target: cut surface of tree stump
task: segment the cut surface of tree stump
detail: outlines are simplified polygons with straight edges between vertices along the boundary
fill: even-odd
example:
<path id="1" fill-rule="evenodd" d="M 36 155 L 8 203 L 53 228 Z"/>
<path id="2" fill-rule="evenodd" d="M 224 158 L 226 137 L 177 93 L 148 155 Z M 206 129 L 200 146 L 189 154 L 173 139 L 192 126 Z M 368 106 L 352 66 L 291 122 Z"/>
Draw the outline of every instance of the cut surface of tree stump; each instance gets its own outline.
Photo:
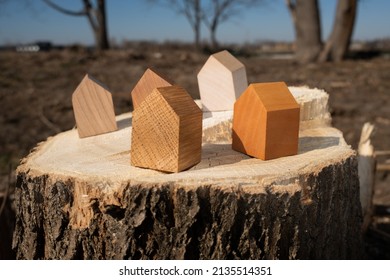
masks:
<path id="1" fill-rule="evenodd" d="M 264 161 L 244 155 L 231 149 L 232 111 L 205 113 L 203 117 L 203 141 L 201 162 L 187 171 L 168 174 L 152 170 L 138 168 L 130 165 L 130 145 L 132 114 L 117 116 L 118 132 L 80 139 L 75 130 L 63 132 L 38 145 L 34 151 L 22 161 L 17 170 L 16 203 L 17 213 L 13 246 L 19 259 L 354 259 L 362 257 L 361 216 L 356 153 L 346 144 L 340 131 L 329 126 L 329 114 L 327 110 L 327 94 L 321 91 L 304 88 L 289 88 L 301 106 L 301 120 L 299 136 L 299 150 L 297 155 Z"/>

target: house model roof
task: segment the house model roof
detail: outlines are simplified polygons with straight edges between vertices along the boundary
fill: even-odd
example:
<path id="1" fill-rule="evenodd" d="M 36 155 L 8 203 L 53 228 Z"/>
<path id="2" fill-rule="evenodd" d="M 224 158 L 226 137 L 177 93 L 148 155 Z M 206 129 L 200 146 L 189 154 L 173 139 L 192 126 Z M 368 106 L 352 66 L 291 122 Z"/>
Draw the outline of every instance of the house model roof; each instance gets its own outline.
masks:
<path id="1" fill-rule="evenodd" d="M 156 88 L 159 87 L 171 86 L 173 83 L 168 79 L 164 77 L 155 70 L 150 68 L 148 68 L 138 82 L 132 91 L 131 94 L 133 105 L 134 109 Z"/>

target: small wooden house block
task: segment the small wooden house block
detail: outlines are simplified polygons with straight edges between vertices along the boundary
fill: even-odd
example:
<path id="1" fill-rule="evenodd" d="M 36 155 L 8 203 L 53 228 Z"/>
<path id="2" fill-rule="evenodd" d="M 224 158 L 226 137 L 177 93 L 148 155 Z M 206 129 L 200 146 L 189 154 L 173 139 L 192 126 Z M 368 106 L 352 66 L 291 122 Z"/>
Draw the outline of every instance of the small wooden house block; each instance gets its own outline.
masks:
<path id="1" fill-rule="evenodd" d="M 87 74 L 83 79 L 74 92 L 72 96 L 72 104 L 78 132 L 80 138 L 92 136 L 110 132 L 117 130 L 117 124 L 115 118 L 115 114 L 112 96 L 106 87 Z"/>
<path id="2" fill-rule="evenodd" d="M 153 169 L 168 172 L 178 172 L 187 169 L 201 161 L 202 127 L 202 112 L 191 97 L 182 87 L 176 86 L 155 88 L 133 112 L 132 127 L 131 150 L 131 164 L 134 166 Z"/>
<path id="3" fill-rule="evenodd" d="M 297 154 L 298 150 L 300 107 L 290 92 L 287 86 L 284 82 L 277 82 L 273 83 L 261 83 L 251 84 L 236 102 L 234 106 L 233 124 L 232 147 L 235 150 L 263 160 L 273 159 Z"/>
<path id="4" fill-rule="evenodd" d="M 154 89 L 158 87 L 163 87 L 170 86 L 174 83 L 165 78 L 154 70 L 148 68 L 143 75 L 134 88 L 131 93 L 132 100 L 134 109 L 139 106 L 139 105 Z"/>
<path id="5" fill-rule="evenodd" d="M 245 67 L 243 64 L 227 51 L 225 50 L 211 55 L 200 71 L 197 76 L 200 95 L 203 107 L 203 111 L 218 111 L 233 110 L 233 107 L 236 100 L 242 93 L 246 89 L 248 85 Z"/>

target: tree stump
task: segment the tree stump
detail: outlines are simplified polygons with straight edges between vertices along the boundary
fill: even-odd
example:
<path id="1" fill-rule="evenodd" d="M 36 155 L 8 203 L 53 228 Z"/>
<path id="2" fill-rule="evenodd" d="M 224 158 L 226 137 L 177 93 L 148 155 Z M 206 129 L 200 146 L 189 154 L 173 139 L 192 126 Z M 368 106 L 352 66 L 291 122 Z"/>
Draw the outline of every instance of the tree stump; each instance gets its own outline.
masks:
<path id="1" fill-rule="evenodd" d="M 329 126 L 330 118 L 327 108 L 328 95 L 320 90 L 289 87 L 301 107 L 301 117 L 298 155 L 264 161 L 247 156 L 231 149 L 231 131 L 232 111 L 203 113 L 203 130 L 202 161 L 187 171 L 170 174 L 130 166 L 131 113 L 117 117 L 118 131 L 82 139 L 78 137 L 76 129 L 61 133 L 40 144 L 21 163 L 17 170 L 16 203 L 16 226 L 12 245 L 19 259 L 354 259 L 362 257 L 363 249 L 361 234 L 362 217 L 359 199 L 359 185 L 356 153 L 346 144 L 340 131 Z"/>

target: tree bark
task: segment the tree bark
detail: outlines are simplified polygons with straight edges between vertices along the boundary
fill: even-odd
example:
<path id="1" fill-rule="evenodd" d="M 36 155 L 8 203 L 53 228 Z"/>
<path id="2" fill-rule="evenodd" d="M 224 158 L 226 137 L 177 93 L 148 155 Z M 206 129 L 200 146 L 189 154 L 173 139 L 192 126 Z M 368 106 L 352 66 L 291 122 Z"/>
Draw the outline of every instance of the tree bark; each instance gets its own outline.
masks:
<path id="1" fill-rule="evenodd" d="M 262 161 L 231 150 L 231 111 L 205 113 L 203 123 L 203 147 L 201 163 L 184 172 L 169 174 L 130 166 L 129 154 L 131 131 L 131 114 L 126 114 L 118 117 L 119 131 L 86 139 L 78 139 L 76 129 L 61 133 L 40 144 L 17 168 L 16 207 L 16 226 L 13 243 L 18 259 L 354 259 L 362 257 L 361 216 L 356 154 L 345 142 L 340 131 L 328 126 L 327 96 L 323 91 L 300 88 L 290 88 L 301 106 L 301 125 L 299 155 L 268 161 Z"/>
<path id="2" fill-rule="evenodd" d="M 344 59 L 348 50 L 351 40 L 353 32 L 355 22 L 357 7 L 357 0 L 339 0 L 338 2 L 335 19 L 332 32 L 329 38 L 326 43 L 324 48 L 319 57 L 319 62 L 329 61 L 329 60 L 338 62 Z"/>
<path id="3" fill-rule="evenodd" d="M 105 0 L 98 0 L 96 12 L 96 18 L 98 23 L 98 27 L 96 31 L 95 30 L 96 41 L 98 46 L 98 50 L 105 50 L 109 49 L 108 33 L 107 28 L 106 17 L 106 13 Z"/>
<path id="4" fill-rule="evenodd" d="M 297 60 L 302 63 L 307 63 L 316 61 L 322 49 L 321 32 L 320 17 L 318 5 L 318 0 L 285 0 L 290 11 L 293 20 L 296 40 L 295 41 L 295 51 Z"/>

